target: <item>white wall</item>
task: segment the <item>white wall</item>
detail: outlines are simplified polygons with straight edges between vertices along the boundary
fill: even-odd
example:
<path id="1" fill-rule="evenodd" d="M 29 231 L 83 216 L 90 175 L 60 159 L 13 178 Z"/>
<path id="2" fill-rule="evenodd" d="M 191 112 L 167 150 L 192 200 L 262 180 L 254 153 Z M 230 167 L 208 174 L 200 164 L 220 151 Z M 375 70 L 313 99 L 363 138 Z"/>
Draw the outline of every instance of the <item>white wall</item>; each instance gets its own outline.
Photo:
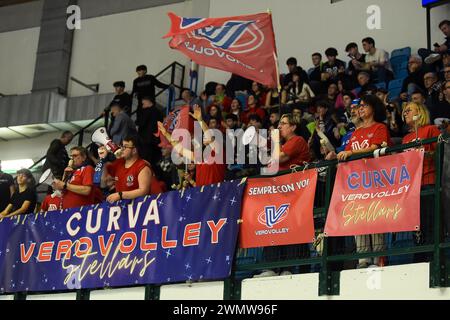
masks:
<path id="1" fill-rule="evenodd" d="M 90 300 L 145 300 L 145 287 L 134 287 L 136 288 L 118 289 L 109 289 L 90 291 Z"/>
<path id="2" fill-rule="evenodd" d="M 364 36 L 373 36 L 380 47 L 389 50 L 409 45 L 415 50 L 426 45 L 426 15 L 418 0 L 344 0 L 335 4 L 330 4 L 330 0 L 226 0 L 194 0 L 175 4 L 82 20 L 82 29 L 75 30 L 70 75 L 88 83 L 100 83 L 100 93 L 112 92 L 112 83 L 119 79 L 125 80 L 130 90 L 132 81 L 136 76 L 134 69 L 139 64 L 147 64 L 151 72 L 158 72 L 163 67 L 176 60 L 187 65 L 188 59 L 176 51 L 168 48 L 168 39 L 160 39 L 169 29 L 170 24 L 166 12 L 172 11 L 181 16 L 207 16 L 214 17 L 265 12 L 268 8 L 272 10 L 280 63 L 280 71 L 286 72 L 285 60 L 290 56 L 296 56 L 301 65 L 307 68 L 311 65 L 310 54 L 316 51 L 323 52 L 328 46 L 335 46 L 340 53 L 340 58 L 345 60 L 344 46 L 351 41 L 359 42 Z M 40 27 L 16 31 L 0 33 L 0 94 L 20 94 L 29 93 L 32 87 Z M 443 42 L 443 36 L 437 26 L 440 21 L 450 16 L 450 4 L 432 9 L 432 42 Z M 382 29 L 370 31 L 366 26 L 367 15 L 366 9 L 371 4 L 380 5 L 381 11 Z M 230 74 L 207 68 L 205 74 L 205 80 L 224 81 L 228 80 Z M 92 94 L 89 90 L 69 81 L 69 96 L 77 96 Z M 203 75 L 203 67 L 199 74 Z"/>
<path id="3" fill-rule="evenodd" d="M 26 298 L 26 300 L 40 300 L 38 301 L 45 300 L 76 300 L 76 293 L 72 292 L 71 293 L 67 293 L 49 294 L 29 295 Z"/>
<path id="4" fill-rule="evenodd" d="M 4 142 L 0 142 L 0 160 L 9 160 L 28 159 L 39 160 L 43 156 L 44 156 L 52 140 L 60 137 L 62 132 L 55 132 L 40 136 L 36 138 L 30 139 L 25 139 L 15 140 Z"/>
<path id="5" fill-rule="evenodd" d="M 180 16 L 192 16 L 192 1 L 182 3 L 134 11 L 89 19 L 81 21 L 81 30 L 75 30 L 74 36 L 70 75 L 86 83 L 100 83 L 100 93 L 113 92 L 112 82 L 119 80 L 125 80 L 129 92 L 132 88 L 132 81 L 136 76 L 135 69 L 137 65 L 146 64 L 150 73 L 155 74 L 171 63 L 177 61 L 183 64 L 188 60 L 181 54 L 174 50 L 170 49 L 168 45 L 169 39 L 161 39 L 169 30 L 171 24 L 166 12 L 172 11 Z M 91 94 L 90 91 L 69 80 L 69 96 L 79 96 Z"/>
<path id="6" fill-rule="evenodd" d="M 413 264 L 371 269 L 349 270 L 341 272 L 340 285 L 340 294 L 336 296 L 318 296 L 318 289 L 319 277 L 318 273 L 266 278 L 262 279 L 247 279 L 242 282 L 242 300 L 260 299 L 271 300 L 309 300 L 313 299 L 328 300 L 429 300 L 450 300 L 450 288 L 429 289 L 429 263 Z"/>
<path id="7" fill-rule="evenodd" d="M 200 283 L 166 285 L 160 287 L 160 299 L 163 300 L 223 300 L 224 282 L 199 282 Z"/>
<path id="8" fill-rule="evenodd" d="M 38 43 L 39 38 L 40 28 L 33 28 L 9 32 L 0 33 L 0 93 L 5 94 L 29 94 L 32 88 Z"/>
<path id="9" fill-rule="evenodd" d="M 429 263 L 412 264 L 370 269 L 348 270 L 341 272 L 340 281 L 340 296 L 318 296 L 319 275 L 316 273 L 264 278 L 246 279 L 242 282 L 241 293 L 241 300 L 387 300 L 450 300 L 450 288 L 429 288 Z M 160 300 L 223 300 L 224 282 L 199 282 L 201 283 L 162 285 L 160 291 Z M 145 286 L 126 289 L 112 289 L 91 291 L 90 300 L 143 300 L 145 296 Z M 75 293 L 68 294 L 28 296 L 26 300 L 38 299 L 74 299 Z M 12 296 L 0 296 L 0 300 L 11 299 Z"/>
<path id="10" fill-rule="evenodd" d="M 432 46 L 435 42 L 441 43 L 440 44 L 444 42 L 444 37 L 442 33 L 439 29 L 438 26 L 440 22 L 446 19 L 448 20 L 450 16 L 450 3 L 443 5 L 443 6 L 431 9 L 431 42 Z"/>
<path id="11" fill-rule="evenodd" d="M 311 299 L 332 300 L 420 300 L 428 299 L 450 300 L 450 288 L 429 289 L 429 263 L 422 263 L 370 269 L 348 270 L 341 272 L 340 283 L 340 296 L 318 296 L 318 274 L 308 274 L 274 277 L 262 279 L 247 279 L 242 282 L 242 300 L 260 299 L 271 300 L 307 300 Z"/>
<path id="12" fill-rule="evenodd" d="M 377 47 L 382 48 L 390 52 L 394 49 L 409 46 L 415 51 L 422 47 L 426 47 L 426 10 L 422 8 L 419 0 L 344 0 L 331 5 L 331 0 L 249 0 L 245 1 L 235 0 L 211 0 L 210 9 L 210 17 L 230 16 L 263 12 L 270 8 L 273 15 L 273 20 L 280 65 L 280 72 L 288 72 L 285 62 L 288 57 L 292 56 L 296 57 L 300 65 L 307 69 L 311 66 L 311 54 L 316 51 L 323 53 L 329 47 L 337 48 L 341 60 L 348 61 L 344 48 L 350 42 L 358 43 L 361 51 L 361 40 L 369 35 L 375 39 Z M 450 12 L 450 5 L 432 9 L 432 41 L 443 43 L 443 36 L 437 26 L 440 21 L 448 17 Z M 378 5 L 381 10 L 381 30 L 369 30 L 366 23 L 369 16 L 366 12 L 369 5 Z M 216 81 L 225 82 L 229 79 L 230 74 L 208 68 L 205 81 Z"/>

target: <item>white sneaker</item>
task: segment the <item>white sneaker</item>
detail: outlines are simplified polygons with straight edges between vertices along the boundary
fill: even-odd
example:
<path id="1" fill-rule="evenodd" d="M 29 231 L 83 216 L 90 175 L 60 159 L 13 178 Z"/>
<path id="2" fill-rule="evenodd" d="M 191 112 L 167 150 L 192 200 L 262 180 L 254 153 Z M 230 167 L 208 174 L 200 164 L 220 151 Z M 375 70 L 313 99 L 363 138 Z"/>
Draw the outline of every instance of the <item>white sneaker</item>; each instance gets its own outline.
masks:
<path id="1" fill-rule="evenodd" d="M 368 265 L 370 265 L 366 262 L 362 262 L 357 265 L 357 269 L 361 269 L 368 268 Z"/>
<path id="2" fill-rule="evenodd" d="M 286 270 L 287 271 L 282 271 L 280 274 L 280 276 L 284 276 L 291 275 L 293 274 L 291 272 Z"/>
<path id="3" fill-rule="evenodd" d="M 278 276 L 278 273 L 277 273 L 272 270 L 262 270 L 264 271 L 259 274 L 255 275 L 254 274 L 253 278 L 258 278 L 269 277 Z"/>
<path id="4" fill-rule="evenodd" d="M 437 53 L 433 53 L 435 54 L 431 54 L 423 60 L 426 62 L 424 63 L 428 64 L 432 64 L 441 59 L 441 55 Z"/>

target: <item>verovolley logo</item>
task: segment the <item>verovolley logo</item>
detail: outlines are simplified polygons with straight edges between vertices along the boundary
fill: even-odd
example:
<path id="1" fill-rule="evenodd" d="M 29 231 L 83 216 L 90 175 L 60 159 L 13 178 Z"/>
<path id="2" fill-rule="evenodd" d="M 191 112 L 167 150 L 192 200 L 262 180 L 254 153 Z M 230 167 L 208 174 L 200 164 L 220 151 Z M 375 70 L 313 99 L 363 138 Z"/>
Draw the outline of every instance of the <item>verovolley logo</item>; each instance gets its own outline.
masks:
<path id="1" fill-rule="evenodd" d="M 181 30 L 190 28 L 206 20 L 205 18 L 188 18 L 182 17 L 180 22 L 179 27 Z"/>
<path id="2" fill-rule="evenodd" d="M 282 204 L 278 209 L 274 206 L 265 206 L 264 211 L 259 214 L 258 217 L 258 222 L 270 228 L 283 221 L 287 218 L 290 204 Z"/>
<path id="3" fill-rule="evenodd" d="M 182 109 L 178 109 L 169 114 L 165 122 L 165 124 L 167 123 L 171 123 L 170 124 L 168 128 L 168 131 L 172 132 L 173 131 L 178 127 L 179 121 L 179 117 L 178 117 L 181 110 Z"/>
<path id="4" fill-rule="evenodd" d="M 253 51 L 260 47 L 263 43 L 265 38 L 263 32 L 256 26 L 255 21 L 228 21 L 220 27 L 207 27 L 195 30 L 190 34 L 195 38 L 200 39 L 204 39 L 210 42 L 212 46 L 225 50 L 231 53 L 245 53 Z"/>

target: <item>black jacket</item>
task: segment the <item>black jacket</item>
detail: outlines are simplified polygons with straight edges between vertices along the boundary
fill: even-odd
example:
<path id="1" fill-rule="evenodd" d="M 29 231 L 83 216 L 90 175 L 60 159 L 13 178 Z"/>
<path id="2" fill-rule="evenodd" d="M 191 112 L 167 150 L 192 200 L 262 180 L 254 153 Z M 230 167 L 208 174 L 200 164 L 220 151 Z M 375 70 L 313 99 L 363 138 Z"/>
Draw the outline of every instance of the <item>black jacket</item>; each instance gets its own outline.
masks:
<path id="1" fill-rule="evenodd" d="M 49 167 L 52 171 L 53 175 L 57 178 L 62 178 L 64 170 L 67 166 L 69 161 L 69 157 L 64 144 L 62 143 L 60 139 L 56 139 L 51 142 L 49 149 L 48 148 L 46 155 L 46 161 L 43 166 L 43 171 L 47 170 Z"/>
<path id="2" fill-rule="evenodd" d="M 420 87 L 421 90 L 425 92 L 425 88 L 424 81 L 425 69 L 421 68 L 415 72 L 409 74 L 404 80 L 402 86 L 402 93 L 407 92 L 409 84 L 413 83 Z"/>
<path id="3" fill-rule="evenodd" d="M 126 114 L 127 113 L 130 117 L 132 110 L 131 111 L 132 105 L 132 96 L 126 92 L 122 93 L 124 94 L 119 95 L 115 95 L 113 99 L 110 104 L 110 106 L 115 103 L 117 103 L 122 106 L 122 108 Z"/>
<path id="4" fill-rule="evenodd" d="M 166 90 L 169 86 L 157 80 L 155 76 L 151 75 L 143 75 L 145 76 L 136 78 L 133 82 L 132 96 L 136 94 L 139 102 L 141 102 L 142 98 L 148 96 L 155 101 L 155 86 Z"/>
<path id="5" fill-rule="evenodd" d="M 138 133 L 141 138 L 142 143 L 147 144 L 151 144 L 156 145 L 160 142 L 159 138 L 154 135 L 158 130 L 157 121 L 163 121 L 163 115 L 161 111 L 155 106 L 143 109 L 142 110 L 140 116 L 136 121 L 136 125 L 138 126 Z"/>

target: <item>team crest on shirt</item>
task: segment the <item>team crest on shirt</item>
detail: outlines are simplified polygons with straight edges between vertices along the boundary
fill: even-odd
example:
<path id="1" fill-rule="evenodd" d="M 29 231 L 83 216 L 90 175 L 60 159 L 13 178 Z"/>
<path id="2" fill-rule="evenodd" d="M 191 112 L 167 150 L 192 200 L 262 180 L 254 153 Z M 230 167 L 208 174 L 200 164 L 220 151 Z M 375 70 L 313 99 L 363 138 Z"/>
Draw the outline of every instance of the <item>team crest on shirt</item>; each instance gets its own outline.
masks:
<path id="1" fill-rule="evenodd" d="M 127 175 L 127 181 L 126 185 L 130 187 L 131 186 L 134 184 L 134 179 L 133 175 L 129 175 L 128 177 Z"/>
<path id="2" fill-rule="evenodd" d="M 361 142 L 357 141 L 353 141 L 351 142 L 352 150 L 359 150 L 368 148 L 370 145 L 369 146 L 369 141 L 370 140 L 366 139 L 365 140 Z"/>

